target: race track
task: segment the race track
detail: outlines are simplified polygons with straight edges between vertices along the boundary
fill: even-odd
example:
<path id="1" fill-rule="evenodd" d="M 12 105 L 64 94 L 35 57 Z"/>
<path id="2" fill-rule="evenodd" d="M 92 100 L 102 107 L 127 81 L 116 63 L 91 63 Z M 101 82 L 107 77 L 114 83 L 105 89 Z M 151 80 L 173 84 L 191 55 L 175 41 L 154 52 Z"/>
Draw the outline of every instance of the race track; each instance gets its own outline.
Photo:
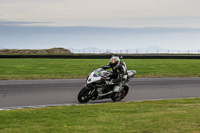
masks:
<path id="1" fill-rule="evenodd" d="M 64 104 L 78 104 L 77 96 L 81 88 L 85 83 L 85 79 L 61 79 L 57 80 L 18 80 L 12 81 L 0 80 L 0 109 L 13 107 L 28 106 L 41 105 Z M 200 97 L 200 78 L 134 78 L 129 84 L 130 88 L 129 92 L 127 96 L 123 101 L 136 101 L 140 100 L 159 99 L 183 98 Z M 88 103 L 94 103 L 113 102 L 109 99 L 104 100 L 94 101 Z"/>

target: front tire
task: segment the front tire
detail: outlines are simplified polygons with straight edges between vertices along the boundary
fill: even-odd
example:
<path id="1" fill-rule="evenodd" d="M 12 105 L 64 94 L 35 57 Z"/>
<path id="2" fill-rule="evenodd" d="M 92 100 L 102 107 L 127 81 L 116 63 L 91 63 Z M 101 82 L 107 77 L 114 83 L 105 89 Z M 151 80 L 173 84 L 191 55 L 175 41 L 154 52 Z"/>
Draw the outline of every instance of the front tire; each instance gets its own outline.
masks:
<path id="1" fill-rule="evenodd" d="M 90 99 L 90 94 L 89 96 L 90 91 L 91 90 L 86 88 L 86 87 L 83 87 L 79 93 L 78 96 L 78 101 L 81 103 L 87 103 Z"/>

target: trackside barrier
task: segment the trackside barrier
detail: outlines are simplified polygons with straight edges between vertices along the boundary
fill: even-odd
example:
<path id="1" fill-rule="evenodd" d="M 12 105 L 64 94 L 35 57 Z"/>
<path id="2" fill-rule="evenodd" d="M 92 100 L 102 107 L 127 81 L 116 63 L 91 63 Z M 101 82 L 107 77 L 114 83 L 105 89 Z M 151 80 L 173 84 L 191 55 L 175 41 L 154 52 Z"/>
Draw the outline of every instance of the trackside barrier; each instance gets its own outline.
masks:
<path id="1" fill-rule="evenodd" d="M 75 59 L 107 59 L 111 58 L 112 55 L 0 55 L 0 58 L 58 58 Z M 117 55 L 121 58 L 126 59 L 200 59 L 200 55 Z"/>

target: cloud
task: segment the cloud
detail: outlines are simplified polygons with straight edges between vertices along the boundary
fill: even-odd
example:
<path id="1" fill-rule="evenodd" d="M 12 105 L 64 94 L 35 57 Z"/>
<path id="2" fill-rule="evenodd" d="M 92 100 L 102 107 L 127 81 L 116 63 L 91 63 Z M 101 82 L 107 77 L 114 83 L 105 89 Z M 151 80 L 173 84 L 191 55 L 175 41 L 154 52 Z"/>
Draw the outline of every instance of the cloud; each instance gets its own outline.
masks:
<path id="1" fill-rule="evenodd" d="M 118 27 L 134 27 L 135 25 L 144 26 L 154 26 L 158 24 L 158 20 L 164 18 L 162 22 L 159 22 L 159 25 L 171 25 L 175 22 L 174 26 L 178 26 L 177 18 L 184 23 L 184 21 L 188 22 L 187 18 L 195 18 L 190 21 L 193 21 L 200 17 L 200 4 L 199 0 L 122 0 L 60 0 L 58 1 L 56 0 L 4 0 L 4 2 L 0 4 L 1 13 L 0 18 L 10 21 L 15 21 L 21 19 L 25 21 L 36 22 L 53 22 L 46 25 L 57 26 L 107 26 L 109 27 L 114 25 Z M 189 27 L 192 25 L 199 25 L 199 20 L 198 22 L 186 23 L 182 26 Z M 147 20 L 145 21 L 139 21 L 141 20 Z M 136 24 L 140 22 L 142 24 Z M 127 23 L 133 23 L 128 25 Z M 133 21 L 128 22 L 132 19 Z M 173 22 L 173 18 L 175 18 Z M 170 23 L 167 22 L 170 21 Z"/>
<path id="2" fill-rule="evenodd" d="M 25 26 L 32 25 L 43 24 L 47 24 L 47 22 L 35 22 L 21 21 L 17 20 L 19 21 L 11 21 L 1 20 L 0 18 L 0 26 L 12 26 L 10 25 L 17 26 Z"/>

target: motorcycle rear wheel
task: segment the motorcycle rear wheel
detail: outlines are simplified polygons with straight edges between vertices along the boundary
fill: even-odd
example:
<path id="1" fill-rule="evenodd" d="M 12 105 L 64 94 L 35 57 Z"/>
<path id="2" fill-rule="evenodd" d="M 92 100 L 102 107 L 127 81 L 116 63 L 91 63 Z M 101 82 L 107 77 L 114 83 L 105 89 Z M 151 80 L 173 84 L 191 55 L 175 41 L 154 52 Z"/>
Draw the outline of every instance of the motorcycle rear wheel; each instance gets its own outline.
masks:
<path id="1" fill-rule="evenodd" d="M 83 87 L 79 93 L 78 96 L 78 101 L 81 103 L 87 103 L 90 99 L 90 95 L 89 94 L 90 90 L 84 87 Z"/>
<path id="2" fill-rule="evenodd" d="M 127 89 L 124 89 L 119 92 L 115 93 L 114 93 L 112 97 L 111 98 L 112 100 L 118 102 L 116 101 L 120 101 L 127 95 L 128 91 Z"/>

